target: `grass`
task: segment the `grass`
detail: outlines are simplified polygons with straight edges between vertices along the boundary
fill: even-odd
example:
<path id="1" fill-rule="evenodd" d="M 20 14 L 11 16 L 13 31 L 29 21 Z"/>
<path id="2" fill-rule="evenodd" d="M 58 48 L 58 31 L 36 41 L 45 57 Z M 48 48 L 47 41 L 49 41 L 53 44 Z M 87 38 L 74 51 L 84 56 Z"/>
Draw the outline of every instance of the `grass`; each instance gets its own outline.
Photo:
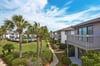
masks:
<path id="1" fill-rule="evenodd" d="M 27 59 L 27 58 L 31 60 L 33 58 L 36 58 L 37 47 L 37 43 L 35 40 L 34 42 L 26 43 L 22 43 L 22 48 L 23 58 Z M 45 63 L 51 62 L 52 58 L 52 53 L 49 49 L 46 42 L 43 40 L 42 43 L 42 51 L 40 55 L 41 58 L 40 59 L 42 62 L 42 64 L 47 64 Z M 13 45 L 15 48 L 13 52 L 19 52 L 19 43 L 17 42 L 13 42 L 5 40 L 1 40 L 0 43 L 0 55 L 2 55 L 2 50 L 3 48 L 2 47 L 6 44 L 13 44 Z M 8 65 L 9 66 L 9 64 L 12 64 L 13 60 L 17 59 L 19 58 L 16 58 L 16 54 L 14 54 L 13 53 L 14 59 L 8 63 L 8 62 L 10 58 L 5 58 L 8 57 L 10 55 L 11 57 L 13 56 L 11 56 L 12 54 L 7 55 L 3 55 L 3 59 L 7 59 L 5 61 Z M 34 60 L 35 59 L 32 60 L 33 62 Z M 20 60 L 19 63 L 21 62 Z M 32 55 L 31 53 L 32 51 Z M 30 53 L 30 51 L 31 51 L 31 52 Z M 33 56 L 34 54 L 34 57 Z M 18 61 L 17 60 L 17 62 L 18 62 Z M 37 61 L 36 60 L 36 62 L 37 62 Z M 36 66 L 37 66 L 37 65 L 36 64 Z"/>
<path id="2" fill-rule="evenodd" d="M 31 42 L 29 43 L 22 43 L 22 52 L 32 51 L 35 52 L 37 51 L 37 42 Z M 15 42 L 13 42 L 5 40 L 1 40 L 0 43 L 0 54 L 2 54 L 2 46 L 4 46 L 6 44 L 13 44 L 15 48 L 14 51 L 14 52 L 18 52 L 19 50 L 19 43 Z M 43 40 L 42 45 L 43 49 L 41 50 L 48 50 L 48 48 L 46 46 L 46 42 L 44 41 Z"/>

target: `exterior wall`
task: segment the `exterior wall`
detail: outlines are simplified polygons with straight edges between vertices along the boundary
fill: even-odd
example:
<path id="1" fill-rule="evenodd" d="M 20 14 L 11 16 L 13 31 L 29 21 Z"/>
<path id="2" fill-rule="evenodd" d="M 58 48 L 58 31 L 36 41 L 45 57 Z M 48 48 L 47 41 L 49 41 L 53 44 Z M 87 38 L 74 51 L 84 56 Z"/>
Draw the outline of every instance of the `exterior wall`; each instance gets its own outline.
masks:
<path id="1" fill-rule="evenodd" d="M 95 46 L 97 46 L 98 48 L 98 45 L 100 50 L 100 23 L 94 24 L 94 28 L 93 26 L 94 30 L 93 33 L 94 31 L 94 42 Z"/>
<path id="2" fill-rule="evenodd" d="M 95 23 L 91 24 L 93 25 L 93 35 L 87 35 L 89 34 L 85 35 L 77 35 L 76 31 L 77 32 L 76 30 L 78 29 L 75 29 L 75 35 L 68 35 L 68 40 L 69 44 L 76 46 L 82 49 L 89 50 L 100 50 L 100 43 L 99 45 L 100 39 L 100 23 L 98 22 L 99 23 Z M 82 40 L 78 39 L 82 37 Z M 83 41 L 83 39 L 84 39 L 84 40 Z"/>
<path id="3" fill-rule="evenodd" d="M 65 40 L 67 39 L 66 36 L 67 38 L 65 31 L 61 31 L 61 43 L 64 44 L 65 44 Z"/>

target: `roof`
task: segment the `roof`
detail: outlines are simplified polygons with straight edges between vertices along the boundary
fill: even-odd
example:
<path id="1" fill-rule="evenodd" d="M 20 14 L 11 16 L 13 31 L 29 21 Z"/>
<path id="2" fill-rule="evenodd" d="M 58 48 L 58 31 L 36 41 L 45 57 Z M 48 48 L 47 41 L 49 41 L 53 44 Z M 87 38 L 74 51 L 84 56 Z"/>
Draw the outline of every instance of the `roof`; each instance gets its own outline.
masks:
<path id="1" fill-rule="evenodd" d="M 60 29 L 56 31 L 53 32 L 56 32 L 65 31 L 74 30 L 74 27 L 77 27 L 86 25 L 96 23 L 100 23 L 100 17 L 90 20 L 87 21 L 76 25 L 64 28 Z"/>
<path id="2" fill-rule="evenodd" d="M 74 30 L 74 27 L 73 29 L 71 25 L 70 27 L 63 28 L 56 31 L 53 32 L 56 32 L 65 31 Z"/>
<path id="3" fill-rule="evenodd" d="M 100 17 L 98 18 L 94 18 L 96 19 L 89 20 L 85 22 L 75 25 L 72 27 L 76 27 L 85 25 L 97 23 L 100 23 Z"/>

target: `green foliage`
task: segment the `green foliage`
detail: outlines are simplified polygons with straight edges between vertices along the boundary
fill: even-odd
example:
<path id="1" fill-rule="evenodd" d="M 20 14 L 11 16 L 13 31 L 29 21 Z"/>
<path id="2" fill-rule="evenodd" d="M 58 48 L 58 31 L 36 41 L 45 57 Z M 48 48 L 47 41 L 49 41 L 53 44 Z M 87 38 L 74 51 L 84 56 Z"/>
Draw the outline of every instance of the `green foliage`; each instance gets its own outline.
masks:
<path id="1" fill-rule="evenodd" d="M 34 62 L 36 62 L 37 58 L 35 57 L 33 57 L 31 61 Z"/>
<path id="2" fill-rule="evenodd" d="M 28 51 L 23 53 L 23 57 L 30 57 L 35 56 L 35 53 L 32 51 Z"/>
<path id="3" fill-rule="evenodd" d="M 12 61 L 12 66 L 26 66 L 26 58 L 17 58 Z"/>
<path id="4" fill-rule="evenodd" d="M 70 59 L 71 58 L 69 58 L 65 56 L 63 56 L 62 59 L 63 64 L 71 65 L 70 64 L 72 63 Z"/>
<path id="5" fill-rule="evenodd" d="M 7 64 L 10 65 L 11 65 L 11 61 L 12 62 L 14 58 L 12 54 L 8 54 L 10 55 L 5 55 L 4 59 Z"/>
<path id="6" fill-rule="evenodd" d="M 98 65 L 99 62 L 100 64 L 100 52 L 96 51 L 90 51 L 86 53 L 81 57 L 82 61 L 82 66 L 93 66 Z"/>
<path id="7" fill-rule="evenodd" d="M 8 50 L 9 54 L 13 48 L 14 50 L 14 48 L 13 44 L 6 44 L 3 46 L 3 50 Z"/>
<path id="8" fill-rule="evenodd" d="M 65 49 L 66 48 L 66 44 L 60 44 L 60 48 L 59 46 L 60 49 Z"/>
<path id="9" fill-rule="evenodd" d="M 100 63 L 96 63 L 98 64 L 94 64 L 94 66 L 100 66 Z"/>
<path id="10" fill-rule="evenodd" d="M 69 66 L 78 66 L 78 64 L 72 64 Z"/>
<path id="11" fill-rule="evenodd" d="M 42 51 L 41 56 L 44 64 L 48 62 L 51 62 L 52 60 L 53 55 L 52 54 L 50 50 L 45 50 L 47 51 Z"/>

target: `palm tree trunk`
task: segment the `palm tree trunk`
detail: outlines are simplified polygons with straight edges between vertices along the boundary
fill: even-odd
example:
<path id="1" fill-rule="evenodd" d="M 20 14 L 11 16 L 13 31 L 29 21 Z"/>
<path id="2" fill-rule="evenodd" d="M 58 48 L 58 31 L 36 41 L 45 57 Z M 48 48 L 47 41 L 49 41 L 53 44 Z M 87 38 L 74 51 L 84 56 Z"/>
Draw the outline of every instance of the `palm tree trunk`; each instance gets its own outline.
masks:
<path id="1" fill-rule="evenodd" d="M 40 50 L 40 37 L 38 35 L 37 40 L 37 59 L 39 62 Z"/>
<path id="2" fill-rule="evenodd" d="M 22 55 L 22 34 L 19 34 L 19 56 L 21 59 Z"/>
<path id="3" fill-rule="evenodd" d="M 42 38 L 40 38 L 40 55 L 42 51 Z"/>

